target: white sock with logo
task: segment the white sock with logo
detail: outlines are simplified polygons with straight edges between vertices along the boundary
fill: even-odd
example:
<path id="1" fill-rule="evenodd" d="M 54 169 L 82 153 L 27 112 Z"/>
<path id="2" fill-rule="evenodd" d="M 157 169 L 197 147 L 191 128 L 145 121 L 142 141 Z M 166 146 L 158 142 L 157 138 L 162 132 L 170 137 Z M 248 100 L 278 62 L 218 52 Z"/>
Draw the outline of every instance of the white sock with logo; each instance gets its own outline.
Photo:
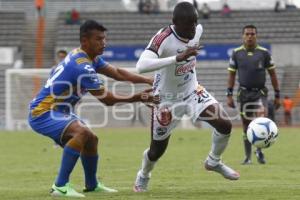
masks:
<path id="1" fill-rule="evenodd" d="M 222 134 L 218 132 L 214 129 L 213 133 L 212 134 L 212 143 L 211 150 L 207 158 L 208 164 L 212 166 L 216 166 L 220 161 L 221 156 L 225 149 L 226 149 L 230 136 L 230 134 Z"/>
<path id="2" fill-rule="evenodd" d="M 150 161 L 148 157 L 148 154 L 147 154 L 149 150 L 150 149 L 146 149 L 143 154 L 142 165 L 142 167 L 140 171 L 141 172 L 143 177 L 150 177 L 150 173 L 154 167 L 154 166 L 156 162 L 157 161 Z"/>

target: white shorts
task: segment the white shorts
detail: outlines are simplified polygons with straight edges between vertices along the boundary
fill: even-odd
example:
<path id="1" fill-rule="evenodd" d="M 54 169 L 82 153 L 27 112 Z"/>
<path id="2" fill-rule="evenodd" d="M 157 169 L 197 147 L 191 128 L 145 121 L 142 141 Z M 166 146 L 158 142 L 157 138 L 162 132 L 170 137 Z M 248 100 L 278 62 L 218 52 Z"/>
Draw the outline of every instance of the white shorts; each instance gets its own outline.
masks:
<path id="1" fill-rule="evenodd" d="M 200 94 L 194 92 L 181 100 L 182 101 L 163 101 L 157 106 L 153 109 L 152 114 L 152 124 L 151 129 L 153 137 L 153 140 L 163 140 L 167 138 L 171 134 L 171 130 L 175 128 L 180 121 L 183 115 L 187 115 L 194 123 L 198 119 L 201 113 L 209 106 L 213 104 L 217 104 L 218 102 L 210 93 L 205 90 Z"/>

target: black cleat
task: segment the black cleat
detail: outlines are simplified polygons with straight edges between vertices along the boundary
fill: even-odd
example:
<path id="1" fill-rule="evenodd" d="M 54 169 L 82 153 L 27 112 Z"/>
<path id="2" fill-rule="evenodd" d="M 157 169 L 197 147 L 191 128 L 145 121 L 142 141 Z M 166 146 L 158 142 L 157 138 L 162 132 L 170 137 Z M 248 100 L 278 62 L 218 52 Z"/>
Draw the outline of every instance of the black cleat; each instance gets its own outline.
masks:
<path id="1" fill-rule="evenodd" d="M 260 151 L 255 151 L 255 154 L 257 158 L 258 163 L 263 164 L 267 163 L 266 162 L 264 156 L 264 154 Z"/>

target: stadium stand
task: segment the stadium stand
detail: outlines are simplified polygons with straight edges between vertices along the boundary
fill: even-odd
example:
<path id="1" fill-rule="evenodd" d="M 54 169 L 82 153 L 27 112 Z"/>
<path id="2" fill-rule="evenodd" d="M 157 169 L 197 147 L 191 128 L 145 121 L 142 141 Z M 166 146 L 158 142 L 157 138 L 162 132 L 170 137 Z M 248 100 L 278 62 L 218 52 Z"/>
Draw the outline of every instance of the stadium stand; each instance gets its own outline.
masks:
<path id="1" fill-rule="evenodd" d="M 260 41 L 270 43 L 289 43 L 300 42 L 300 15 L 299 10 L 276 13 L 270 10 L 252 10 L 248 11 L 233 11 L 231 18 L 225 18 L 221 16 L 219 12 L 213 12 L 209 20 L 200 19 L 199 22 L 204 26 L 203 43 L 216 43 L 220 44 L 227 43 L 240 43 L 241 27 L 246 24 L 253 23 L 258 27 L 260 36 Z M 110 44 L 145 44 L 154 33 L 155 31 L 171 22 L 171 13 L 166 12 L 157 14 L 148 15 L 131 12 L 81 12 L 81 19 L 96 19 L 102 22 L 109 30 L 109 34 Z M 78 25 L 65 25 L 64 20 L 65 13 L 60 13 L 58 19 L 57 46 L 68 46 L 78 43 Z"/>
<path id="2" fill-rule="evenodd" d="M 20 47 L 22 46 L 22 42 L 24 38 L 23 32 L 24 30 L 25 18 L 25 14 L 24 12 L 12 11 L 1 11 L 0 14 L 0 27 L 1 25 L 0 34 L 0 46 L 7 46 Z"/>
<path id="3" fill-rule="evenodd" d="M 15 49 L 13 57 L 14 59 L 17 55 L 19 49 L 22 49 L 22 47 L 24 36 L 23 32 L 24 30 L 25 18 L 25 14 L 24 12 L 14 11 L 1 11 L 0 14 L 0 47 L 7 47 Z M 0 87 L 0 127 L 3 127 L 5 112 L 5 89 L 4 87 Z M 0 85 L 3 86 L 5 85 L 5 70 L 8 68 L 12 67 L 13 63 L 10 65 L 1 65 L 2 61 L 0 63 Z"/>
<path id="4" fill-rule="evenodd" d="M 142 14 L 135 12 L 126 12 L 121 0 L 88 0 L 84 1 L 72 0 L 68 1 L 54 0 L 52 1 L 46 1 L 46 13 L 43 56 L 43 68 L 48 68 L 52 66 L 56 49 L 70 49 L 79 46 L 78 38 L 79 25 L 65 25 L 65 14 L 73 8 L 79 10 L 81 19 L 95 19 L 103 23 L 108 29 L 108 44 L 112 46 L 117 45 L 125 46 L 136 45 L 145 45 L 158 29 L 165 26 L 171 22 L 172 16 L 170 12 L 163 12 L 156 14 Z M 259 33 L 259 42 L 270 44 L 294 44 L 300 43 L 300 14 L 299 10 L 293 10 L 276 13 L 271 10 L 248 10 L 238 11 L 234 10 L 229 18 L 223 18 L 219 11 L 213 11 L 209 20 L 199 19 L 204 28 L 202 40 L 203 44 L 234 44 L 239 45 L 241 42 L 241 27 L 246 24 L 253 23 L 258 27 Z M 37 31 L 37 22 L 35 10 L 32 0 L 2 0 L 0 7 L 4 11 L 0 12 L 0 46 L 18 46 L 22 48 L 24 54 L 23 58 L 26 68 L 31 68 L 35 66 L 35 62 L 36 53 L 33 47 L 38 44 L 36 43 Z M 200 61 L 198 64 L 198 73 L 199 79 L 203 85 L 216 96 L 219 101 L 225 103 L 224 89 L 227 79 L 227 60 L 219 61 Z M 279 79 L 282 84 L 282 93 L 292 96 L 298 86 L 300 77 L 300 67 L 292 66 L 287 68 L 285 64 L 280 64 L 278 70 Z M 4 88 L 0 87 L 0 119 L 4 117 Z M 125 62 L 116 64 L 119 66 L 130 67 L 134 67 L 135 62 Z M 0 77 L 0 84 L 4 86 L 4 69 L 1 68 Z M 274 96 L 271 88 L 270 93 L 270 97 Z M 277 113 L 281 119 L 282 111 Z M 270 87 L 270 80 L 268 80 L 268 87 Z M 299 123 L 300 119 L 296 119 Z"/>
<path id="5" fill-rule="evenodd" d="M 259 41 L 263 43 L 268 43 L 272 44 L 281 43 L 291 43 L 300 42 L 300 13 L 297 11 L 292 11 L 276 13 L 271 10 L 249 10 L 245 11 L 233 11 L 230 18 L 225 18 L 221 16 L 219 12 L 212 12 L 210 20 L 199 19 L 204 28 L 203 39 L 203 44 L 241 44 L 241 28 L 246 24 L 253 23 L 258 27 L 259 33 Z M 96 19 L 103 23 L 108 29 L 108 35 L 109 45 L 133 45 L 137 44 L 146 45 L 146 43 L 155 33 L 155 31 L 171 22 L 172 15 L 168 12 L 164 12 L 157 14 L 148 15 L 132 12 L 81 12 L 81 19 Z M 216 61 L 212 62 L 202 62 L 198 63 L 199 67 L 198 73 L 199 79 L 203 85 L 216 96 L 216 98 L 224 104 L 226 103 L 226 98 L 224 94 L 224 85 L 227 80 L 227 61 L 220 62 Z M 60 13 L 58 19 L 56 48 L 66 47 L 71 48 L 78 45 L 78 31 L 79 25 L 66 25 L 64 19 L 65 13 Z M 277 69 L 279 81 L 283 84 L 283 78 L 288 78 L 289 71 L 285 72 L 285 68 L 281 66 Z M 293 93 L 297 88 L 295 84 L 288 87 L 283 87 L 283 93 Z M 270 97 L 274 96 L 269 78 L 267 84 L 270 91 Z M 277 114 L 277 119 L 283 118 L 281 109 Z M 228 109 L 229 113 L 233 116 L 237 111 Z M 300 71 L 297 67 L 293 70 Z M 297 81 L 296 76 L 293 80 Z"/>

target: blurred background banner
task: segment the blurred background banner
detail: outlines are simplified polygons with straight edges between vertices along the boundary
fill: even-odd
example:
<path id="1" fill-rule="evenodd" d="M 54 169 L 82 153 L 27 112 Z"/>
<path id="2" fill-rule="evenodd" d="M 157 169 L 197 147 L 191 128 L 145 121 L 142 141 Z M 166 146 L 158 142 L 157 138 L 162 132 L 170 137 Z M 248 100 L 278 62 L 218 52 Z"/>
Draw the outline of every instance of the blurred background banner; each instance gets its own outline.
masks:
<path id="1" fill-rule="evenodd" d="M 106 60 L 111 61 L 137 61 L 145 46 L 141 45 L 132 45 L 130 46 L 113 46 L 107 47 L 102 57 Z M 232 52 L 235 48 L 239 47 L 239 45 L 235 44 L 208 44 L 204 46 L 204 47 L 200 52 L 199 56 L 197 57 L 199 61 L 200 60 L 206 61 L 211 60 L 223 60 L 227 61 Z M 268 44 L 262 44 L 262 46 L 270 50 L 272 45 Z"/>

